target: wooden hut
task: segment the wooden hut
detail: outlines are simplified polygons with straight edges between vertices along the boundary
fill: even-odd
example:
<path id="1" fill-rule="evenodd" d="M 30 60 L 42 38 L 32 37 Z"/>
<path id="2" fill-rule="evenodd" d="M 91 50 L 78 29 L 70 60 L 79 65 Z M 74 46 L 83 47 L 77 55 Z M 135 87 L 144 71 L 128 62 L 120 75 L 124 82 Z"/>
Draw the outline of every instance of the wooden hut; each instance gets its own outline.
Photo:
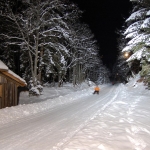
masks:
<path id="1" fill-rule="evenodd" d="M 26 86 L 26 84 L 25 80 L 24 80 L 19 76 L 10 70 L 9 69 L 0 59 L 0 109 L 3 108 L 8 107 L 15 106 L 17 105 L 19 100 L 18 93 L 18 86 L 22 86 L 20 87 Z"/>

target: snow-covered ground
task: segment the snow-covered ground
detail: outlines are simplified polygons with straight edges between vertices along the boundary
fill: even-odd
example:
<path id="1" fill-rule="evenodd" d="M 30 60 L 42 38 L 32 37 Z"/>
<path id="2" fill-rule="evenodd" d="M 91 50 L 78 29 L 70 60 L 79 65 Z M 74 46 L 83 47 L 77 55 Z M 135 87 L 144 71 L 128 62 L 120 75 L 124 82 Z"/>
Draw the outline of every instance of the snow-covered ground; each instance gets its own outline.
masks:
<path id="1" fill-rule="evenodd" d="M 27 92 L 22 92 L 20 96 L 20 105 L 13 107 L 2 109 L 0 111 L 0 150 L 73 150 L 150 150 L 150 91 L 146 90 L 142 83 L 137 83 L 137 77 L 126 85 L 121 84 L 115 85 L 100 85 L 101 90 L 99 95 L 94 95 L 92 94 L 94 86 L 92 84 L 89 88 L 85 83 L 80 87 L 75 88 L 68 84 L 61 88 L 56 88 L 44 87 L 43 95 L 36 97 L 29 97 Z"/>

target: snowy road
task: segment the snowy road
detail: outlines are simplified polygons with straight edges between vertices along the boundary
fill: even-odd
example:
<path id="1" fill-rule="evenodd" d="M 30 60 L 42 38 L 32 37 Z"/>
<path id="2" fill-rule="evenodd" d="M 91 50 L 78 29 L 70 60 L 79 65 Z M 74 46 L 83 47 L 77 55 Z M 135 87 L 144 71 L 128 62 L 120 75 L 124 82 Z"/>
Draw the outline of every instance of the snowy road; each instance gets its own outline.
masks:
<path id="1" fill-rule="evenodd" d="M 137 84 L 136 79 L 126 85 L 121 84 L 112 86 L 110 85 L 105 85 L 101 86 L 101 90 L 99 95 L 92 95 L 93 87 L 83 88 L 80 90 L 73 92 L 69 91 L 67 95 L 67 87 L 62 88 L 61 94 L 56 98 L 37 103 L 21 105 L 0 110 L 0 150 L 150 150 L 150 108 L 150 91 L 145 89 L 141 82 Z M 52 89 L 47 89 L 48 97 L 53 90 L 49 92 Z M 58 94 L 58 89 L 55 90 Z"/>
<path id="2" fill-rule="evenodd" d="M 104 88 L 106 89 L 101 91 L 99 95 L 90 95 L 67 104 L 61 105 L 45 111 L 20 119 L 16 121 L 13 121 L 0 127 L 0 149 L 3 150 L 40 150 L 61 149 L 61 146 L 69 142 L 70 139 L 80 130 L 98 113 L 103 110 L 113 101 L 114 101 L 119 91 L 117 87 L 114 86 L 110 87 L 108 86 Z"/>

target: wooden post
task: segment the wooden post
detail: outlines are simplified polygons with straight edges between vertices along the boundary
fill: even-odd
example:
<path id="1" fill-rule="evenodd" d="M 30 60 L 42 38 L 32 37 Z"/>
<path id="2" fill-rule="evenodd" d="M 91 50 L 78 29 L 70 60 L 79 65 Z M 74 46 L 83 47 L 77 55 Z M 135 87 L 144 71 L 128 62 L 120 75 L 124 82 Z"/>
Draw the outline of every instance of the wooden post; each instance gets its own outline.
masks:
<path id="1" fill-rule="evenodd" d="M 18 102 L 17 95 L 17 85 L 15 85 L 15 93 L 14 91 L 15 95 L 15 105 L 17 105 L 17 100 Z"/>

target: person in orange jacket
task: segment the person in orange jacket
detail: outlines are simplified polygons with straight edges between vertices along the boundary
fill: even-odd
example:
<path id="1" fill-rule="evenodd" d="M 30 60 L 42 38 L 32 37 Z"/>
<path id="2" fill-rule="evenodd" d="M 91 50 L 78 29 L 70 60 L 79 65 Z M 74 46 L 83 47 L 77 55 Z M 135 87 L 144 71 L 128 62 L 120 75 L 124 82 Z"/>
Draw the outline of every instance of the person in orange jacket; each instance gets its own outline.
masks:
<path id="1" fill-rule="evenodd" d="M 100 88 L 99 89 L 98 84 L 94 89 L 94 93 L 92 94 L 97 94 L 95 93 L 99 94 Z"/>

